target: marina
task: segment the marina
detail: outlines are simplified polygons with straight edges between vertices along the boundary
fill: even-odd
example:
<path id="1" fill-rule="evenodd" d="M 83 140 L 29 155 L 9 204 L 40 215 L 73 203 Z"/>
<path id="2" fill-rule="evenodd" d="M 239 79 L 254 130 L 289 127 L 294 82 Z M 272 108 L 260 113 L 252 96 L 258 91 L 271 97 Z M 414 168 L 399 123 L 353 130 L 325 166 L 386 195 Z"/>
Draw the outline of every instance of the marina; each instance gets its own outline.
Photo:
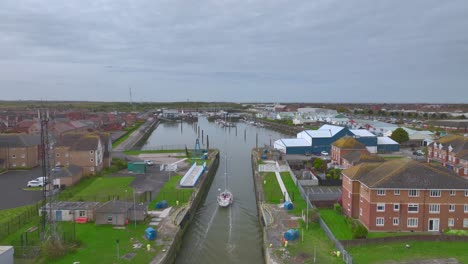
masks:
<path id="1" fill-rule="evenodd" d="M 259 223 L 252 175 L 250 155 L 252 148 L 268 146 L 271 140 L 285 136 L 277 132 L 239 122 L 236 127 L 221 127 L 205 118 L 201 117 L 197 123 L 186 123 L 162 122 L 149 138 L 143 149 L 168 149 L 176 147 L 180 149 L 186 146 L 193 149 L 193 143 L 199 135 L 202 149 L 206 148 L 208 136 L 210 148 L 219 149 L 222 157 L 228 152 L 229 189 L 236 196 L 235 201 L 227 208 L 219 208 L 217 201 L 218 189 L 224 189 L 225 181 L 226 162 L 219 161 L 218 170 L 209 190 L 197 211 L 184 236 L 175 263 L 217 263 L 221 260 L 226 263 L 264 263 L 262 248 L 263 235 Z M 200 138 L 203 133 L 205 139 Z"/>

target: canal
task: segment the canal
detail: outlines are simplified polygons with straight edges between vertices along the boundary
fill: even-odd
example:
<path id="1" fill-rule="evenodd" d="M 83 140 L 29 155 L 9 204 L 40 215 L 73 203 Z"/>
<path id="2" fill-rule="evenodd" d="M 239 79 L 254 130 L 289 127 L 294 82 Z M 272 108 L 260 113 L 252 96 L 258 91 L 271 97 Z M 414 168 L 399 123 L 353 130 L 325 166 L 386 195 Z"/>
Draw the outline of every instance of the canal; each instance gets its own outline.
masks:
<path id="1" fill-rule="evenodd" d="M 189 149 L 193 149 L 197 135 L 197 126 L 200 127 L 200 137 L 203 129 L 204 140 L 201 148 L 206 148 L 206 134 L 209 138 L 209 147 L 219 149 L 221 153 L 221 158 L 218 170 L 205 200 L 198 210 L 184 238 L 180 252 L 175 262 L 179 264 L 188 263 L 263 263 L 262 248 L 262 237 L 261 228 L 258 221 L 250 157 L 251 149 L 255 148 L 258 134 L 258 147 L 271 144 L 277 139 L 285 136 L 273 131 L 239 122 L 236 127 L 224 128 L 202 117 L 198 122 L 193 124 L 187 123 L 165 122 L 161 123 L 148 139 L 142 149 L 150 149 L 159 148 L 163 146 L 168 149 L 173 148 L 180 148 L 186 144 Z M 224 188 L 225 178 L 225 172 L 227 172 L 228 180 L 228 187 L 233 193 L 235 200 L 230 208 L 219 208 L 215 198 L 219 188 Z M 227 171 L 226 168 L 226 154 L 227 156 Z"/>

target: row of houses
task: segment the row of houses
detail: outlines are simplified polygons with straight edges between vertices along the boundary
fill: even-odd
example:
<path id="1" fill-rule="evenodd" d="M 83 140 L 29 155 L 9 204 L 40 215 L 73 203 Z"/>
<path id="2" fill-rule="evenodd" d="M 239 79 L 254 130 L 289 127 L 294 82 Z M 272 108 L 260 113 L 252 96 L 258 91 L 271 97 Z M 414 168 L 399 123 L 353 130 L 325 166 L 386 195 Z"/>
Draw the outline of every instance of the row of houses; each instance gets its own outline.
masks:
<path id="1" fill-rule="evenodd" d="M 87 175 L 93 175 L 105 168 L 110 166 L 111 160 L 112 145 L 109 133 L 91 132 L 83 132 L 79 133 L 72 133 L 64 134 L 57 138 L 53 138 L 51 146 L 53 155 L 52 159 L 55 166 L 68 167 L 72 165 L 78 166 L 82 168 L 82 174 Z M 40 136 L 38 134 L 34 135 L 20 134 L 0 134 L 0 169 L 8 169 L 31 168 L 38 166 L 40 162 L 41 144 Z M 71 171 L 75 173 L 76 169 L 72 167 Z"/>
<path id="2" fill-rule="evenodd" d="M 364 129 L 349 129 L 345 127 L 330 125 L 324 125 L 316 130 L 305 130 L 297 134 L 297 138 L 281 139 L 274 142 L 274 148 L 286 154 L 302 154 L 302 155 L 314 153 L 319 153 L 323 151 L 331 152 L 331 145 L 336 141 L 345 136 L 349 136 L 354 137 L 357 141 L 366 146 L 366 149 L 371 153 L 394 152 L 399 150 L 399 144 L 388 137 L 378 137 L 375 135 Z"/>

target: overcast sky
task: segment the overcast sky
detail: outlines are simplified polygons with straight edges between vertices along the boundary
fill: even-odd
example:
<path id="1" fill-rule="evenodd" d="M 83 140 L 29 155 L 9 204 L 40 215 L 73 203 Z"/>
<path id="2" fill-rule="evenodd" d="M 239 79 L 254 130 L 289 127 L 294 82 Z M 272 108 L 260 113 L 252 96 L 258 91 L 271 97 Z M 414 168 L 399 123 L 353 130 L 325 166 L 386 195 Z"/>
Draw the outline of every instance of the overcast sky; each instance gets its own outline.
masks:
<path id="1" fill-rule="evenodd" d="M 65 100 L 130 101 L 129 88 L 133 88 L 133 101 L 209 101 L 338 102 L 439 102 L 468 103 L 468 0 L 436 0 L 400 1 L 392 0 L 334 1 L 330 0 L 278 1 L 274 0 L 234 1 L 118 0 L 34 0 L 0 0 L 0 100 Z"/>

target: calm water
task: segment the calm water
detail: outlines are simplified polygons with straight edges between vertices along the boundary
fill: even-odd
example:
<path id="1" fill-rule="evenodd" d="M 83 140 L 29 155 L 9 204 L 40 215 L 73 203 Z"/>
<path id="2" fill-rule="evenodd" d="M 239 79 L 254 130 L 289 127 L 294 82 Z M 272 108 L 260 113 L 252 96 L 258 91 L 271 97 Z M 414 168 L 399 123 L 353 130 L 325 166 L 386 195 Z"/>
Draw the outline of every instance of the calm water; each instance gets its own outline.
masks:
<path id="1" fill-rule="evenodd" d="M 206 147 L 206 135 L 208 135 L 210 147 L 220 149 L 221 157 L 219 168 L 208 193 L 206 199 L 198 210 L 191 225 L 186 234 L 179 254 L 176 260 L 177 264 L 188 263 L 264 263 L 261 248 L 261 230 L 258 222 L 250 158 L 251 149 L 256 146 L 256 136 L 258 132 L 258 146 L 268 145 L 275 140 L 284 136 L 276 132 L 263 128 L 259 128 L 242 123 L 238 123 L 236 128 L 223 128 L 214 123 L 210 123 L 204 118 L 200 118 L 198 123 L 193 124 L 183 123 L 163 123 L 152 133 L 143 149 L 150 149 L 154 146 L 181 147 L 186 144 L 189 149 L 193 149 L 194 144 L 197 137 L 196 126 L 204 131 L 205 140 L 202 148 Z M 227 154 L 227 164 L 228 186 L 234 195 L 234 202 L 230 208 L 218 208 L 216 197 L 219 188 L 224 188 L 226 164 L 225 155 Z"/>

